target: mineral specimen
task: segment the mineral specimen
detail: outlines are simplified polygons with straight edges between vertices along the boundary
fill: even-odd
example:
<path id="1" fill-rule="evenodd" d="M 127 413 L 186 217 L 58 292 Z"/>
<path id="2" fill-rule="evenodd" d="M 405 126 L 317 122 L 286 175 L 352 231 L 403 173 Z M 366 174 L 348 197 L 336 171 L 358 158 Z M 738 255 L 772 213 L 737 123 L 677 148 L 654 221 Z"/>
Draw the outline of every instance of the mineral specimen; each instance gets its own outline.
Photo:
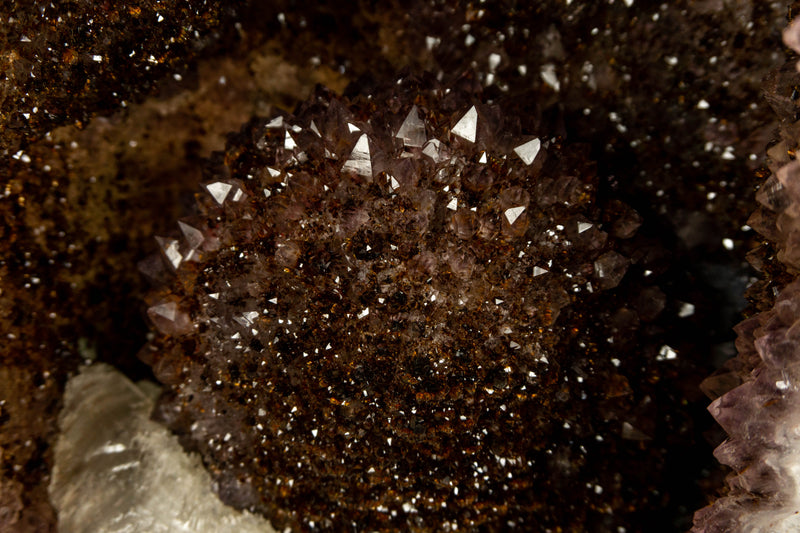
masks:
<path id="1" fill-rule="evenodd" d="M 211 482 L 197 457 L 187 456 L 166 429 L 149 419 L 153 403 L 151 389 L 138 387 L 108 365 L 97 364 L 83 370 L 66 385 L 63 410 L 60 416 L 61 433 L 56 446 L 50 493 L 58 514 L 60 533 L 105 533 L 139 531 L 170 533 L 181 531 L 196 533 L 236 532 L 251 533 L 269 533 L 273 531 L 263 519 L 225 507 L 211 491 Z"/>
<path id="2" fill-rule="evenodd" d="M 667 3 L 577 0 L 467 3 L 417 1 L 362 3 L 249 2 L 247 16 L 229 17 L 228 3 L 207 2 L 202 12 L 188 2 L 162 1 L 113 5 L 85 2 L 5 2 L 0 15 L 0 110 L 0 367 L 0 508 L 0 530 L 46 532 L 55 515 L 47 506 L 48 465 L 62 385 L 80 357 L 94 353 L 137 377 L 143 372 L 129 357 L 145 340 L 138 304 L 142 285 L 133 266 L 155 230 L 180 211 L 182 187 L 193 183 L 212 140 L 255 113 L 271 113 L 273 104 L 291 108 L 309 94 L 309 82 L 321 81 L 340 92 L 344 80 L 357 80 L 348 92 L 369 94 L 377 81 L 394 79 L 402 67 L 433 69 L 450 87 L 466 69 L 475 69 L 486 99 L 512 101 L 503 109 L 515 115 L 529 100 L 563 110 L 548 132 L 588 143 L 599 168 L 598 197 L 611 213 L 613 198 L 634 207 L 640 214 L 603 228 L 619 238 L 643 221 L 635 246 L 608 245 L 633 261 L 620 286 L 601 293 L 605 305 L 580 307 L 609 329 L 596 343 L 606 351 L 611 338 L 618 352 L 622 408 L 610 411 L 634 413 L 623 424 L 625 436 L 646 439 L 604 449 L 613 465 L 590 465 L 603 480 L 621 476 L 626 506 L 614 519 L 630 516 L 628 530 L 680 530 L 716 475 L 702 436 L 704 412 L 695 387 L 711 364 L 711 347 L 724 354 L 732 316 L 741 309 L 738 264 L 754 234 L 742 222 L 751 208 L 749 169 L 757 168 L 772 125 L 762 125 L 766 107 L 757 96 L 762 76 L 782 56 L 772 43 L 782 27 L 784 3 L 746 0 L 678 0 Z M 772 307 L 772 289 L 788 282 L 764 245 L 752 258 L 763 263 L 775 282 L 753 284 L 760 310 Z M 640 242 L 645 235 L 667 248 L 656 268 L 640 266 L 649 249 Z M 167 93 L 149 97 L 150 113 L 136 113 L 133 104 L 158 86 Z M 632 276 L 650 270 L 647 289 L 626 290 Z M 590 419 L 603 426 L 610 410 L 601 405 Z M 77 135 L 72 128 L 45 133 L 64 122 L 89 129 Z M 205 45 L 218 37 L 222 36 L 219 57 Z M 605 497 L 614 499 L 613 483 L 603 483 Z M 571 305 L 564 307 L 559 321 L 570 322 Z M 187 68 L 197 58 L 207 74 Z M 231 68 L 250 77 L 238 85 Z M 602 520 L 589 529 L 614 529 Z M 129 46 L 143 52 L 126 57 Z M 211 91 L 204 76 L 214 73 Z"/>
<path id="3" fill-rule="evenodd" d="M 202 6 L 179 0 L 160 1 L 138 0 L 120 5 L 102 4 L 85 0 L 70 2 L 9 2 L 0 9 L 0 150 L 18 151 L 25 139 L 41 136 L 55 127 L 72 122 L 86 123 L 94 113 L 113 111 L 131 99 L 150 92 L 152 86 L 166 74 L 180 76 L 195 53 L 217 37 L 221 20 L 228 22 L 241 2 L 203 2 Z"/>
<path id="4" fill-rule="evenodd" d="M 758 308 L 765 309 L 736 326 L 738 356 L 727 363 L 725 369 L 704 382 L 705 389 L 715 398 L 709 410 L 729 436 L 713 453 L 719 461 L 733 469 L 727 480 L 727 494 L 695 514 L 693 533 L 711 533 L 731 531 L 780 532 L 796 531 L 800 526 L 797 510 L 799 482 L 797 456 L 800 445 L 797 429 L 799 420 L 800 378 L 798 371 L 798 325 L 800 321 L 800 267 L 798 251 L 798 188 L 800 181 L 795 153 L 800 141 L 797 128 L 797 89 L 800 77 L 793 66 L 796 58 L 765 81 L 765 95 L 782 122 L 779 135 L 768 151 L 770 172 L 756 196 L 761 205 L 748 222 L 765 237 L 761 247 L 751 253 L 751 262 L 766 278 L 750 290 L 751 297 L 760 299 Z M 800 25 L 796 18 L 784 34 L 784 42 L 800 53 Z M 794 14 L 800 5 L 794 4 Z"/>
<path id="5" fill-rule="evenodd" d="M 487 105 L 470 77 L 447 90 L 430 80 L 405 77 L 388 91 L 348 101 L 321 90 L 293 114 L 248 123 L 209 168 L 197 215 L 180 222 L 180 235 L 159 238 L 164 265 L 177 276 L 152 295 L 148 316 L 160 334 L 141 354 L 167 388 L 156 414 L 205 460 L 225 502 L 266 514 L 276 527 L 329 530 L 446 530 L 521 526 L 528 529 L 597 527 L 608 531 L 627 523 L 625 475 L 609 457 L 615 449 L 633 463 L 653 458 L 636 450 L 653 429 L 636 421 L 626 375 L 635 378 L 641 363 L 621 363 L 629 352 L 650 353 L 655 365 L 659 348 L 639 332 L 638 323 L 655 319 L 661 309 L 620 303 L 642 293 L 647 301 L 660 292 L 645 280 L 657 248 L 633 238 L 638 215 L 618 202 L 597 202 L 597 176 L 583 146 L 564 144 L 531 101 L 527 113 L 507 116 L 500 105 Z"/>

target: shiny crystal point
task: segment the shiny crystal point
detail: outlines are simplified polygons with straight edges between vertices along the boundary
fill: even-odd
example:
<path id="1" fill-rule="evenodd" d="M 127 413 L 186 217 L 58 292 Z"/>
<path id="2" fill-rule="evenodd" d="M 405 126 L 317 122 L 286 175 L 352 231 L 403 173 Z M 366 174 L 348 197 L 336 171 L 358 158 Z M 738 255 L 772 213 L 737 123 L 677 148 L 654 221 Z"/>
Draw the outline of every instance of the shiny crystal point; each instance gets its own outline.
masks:
<path id="1" fill-rule="evenodd" d="M 222 182 L 215 182 L 204 186 L 218 204 L 222 205 L 233 186 L 230 184 Z"/>
<path id="2" fill-rule="evenodd" d="M 525 206 L 519 206 L 513 207 L 505 210 L 504 214 L 509 223 L 509 224 L 513 225 L 518 218 L 525 210 Z"/>
<path id="3" fill-rule="evenodd" d="M 342 169 L 345 172 L 352 172 L 361 176 L 372 177 L 372 168 L 370 156 L 368 136 L 364 133 L 359 139 L 354 147 L 349 159 L 345 163 Z"/>
<path id="4" fill-rule="evenodd" d="M 452 129 L 452 133 L 470 142 L 474 143 L 476 139 L 478 114 L 476 109 L 473 105 Z"/>
<path id="5" fill-rule="evenodd" d="M 297 146 L 294 140 L 288 131 L 285 132 L 284 148 L 288 150 L 293 150 Z"/>
<path id="6" fill-rule="evenodd" d="M 535 138 L 513 149 L 514 151 L 526 165 L 532 164 L 539 152 L 541 147 L 541 142 L 539 138 Z"/>
<path id="7" fill-rule="evenodd" d="M 419 116 L 417 107 L 415 104 L 411 109 L 397 133 L 396 137 L 402 140 L 405 147 L 422 147 L 427 140 L 424 122 Z"/>
<path id="8" fill-rule="evenodd" d="M 204 240 L 203 232 L 179 220 L 178 225 L 185 238 L 190 249 L 195 250 L 201 245 Z"/>
<path id="9" fill-rule="evenodd" d="M 182 261 L 184 259 L 178 249 L 179 245 L 178 240 L 156 236 L 155 238 L 165 257 L 173 269 L 177 269 Z"/>

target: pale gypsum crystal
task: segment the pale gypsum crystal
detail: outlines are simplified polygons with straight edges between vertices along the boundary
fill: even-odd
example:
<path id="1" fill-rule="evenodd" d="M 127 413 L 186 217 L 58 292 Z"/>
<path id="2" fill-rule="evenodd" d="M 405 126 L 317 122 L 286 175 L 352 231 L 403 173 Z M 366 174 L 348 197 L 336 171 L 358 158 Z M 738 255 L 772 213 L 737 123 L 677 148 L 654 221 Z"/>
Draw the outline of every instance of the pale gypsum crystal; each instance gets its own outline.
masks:
<path id="1" fill-rule="evenodd" d="M 86 368 L 67 383 L 63 408 L 59 421 L 61 432 L 54 450 L 54 467 L 49 491 L 59 518 L 58 528 L 61 533 L 128 533 L 219 532 L 268 533 L 274 531 L 265 519 L 224 506 L 211 489 L 212 482 L 197 456 L 187 455 L 176 440 L 165 428 L 149 419 L 154 398 L 108 365 L 98 364 Z"/>

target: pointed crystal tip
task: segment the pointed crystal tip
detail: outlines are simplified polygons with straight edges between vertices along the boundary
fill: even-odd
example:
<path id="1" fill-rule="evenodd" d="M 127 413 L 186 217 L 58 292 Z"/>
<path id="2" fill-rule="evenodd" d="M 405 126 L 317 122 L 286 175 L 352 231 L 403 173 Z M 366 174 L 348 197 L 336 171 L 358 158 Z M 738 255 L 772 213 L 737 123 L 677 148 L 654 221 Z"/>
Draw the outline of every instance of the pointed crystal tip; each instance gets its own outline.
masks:
<path id="1" fill-rule="evenodd" d="M 349 159 L 345 163 L 342 170 L 346 172 L 353 172 L 356 174 L 367 177 L 372 177 L 372 172 L 368 136 L 363 133 L 354 147 Z"/>
<path id="2" fill-rule="evenodd" d="M 415 104 L 411 109 L 397 133 L 396 138 L 401 139 L 406 147 L 422 147 L 427 140 L 424 121 L 419 116 L 418 109 Z"/>
<path id="3" fill-rule="evenodd" d="M 470 142 L 474 143 L 476 139 L 478 114 L 476 109 L 473 105 L 452 129 L 452 133 Z"/>
<path id="4" fill-rule="evenodd" d="M 541 149 L 541 142 L 539 138 L 535 138 L 513 149 L 514 151 L 526 165 L 531 165 Z"/>

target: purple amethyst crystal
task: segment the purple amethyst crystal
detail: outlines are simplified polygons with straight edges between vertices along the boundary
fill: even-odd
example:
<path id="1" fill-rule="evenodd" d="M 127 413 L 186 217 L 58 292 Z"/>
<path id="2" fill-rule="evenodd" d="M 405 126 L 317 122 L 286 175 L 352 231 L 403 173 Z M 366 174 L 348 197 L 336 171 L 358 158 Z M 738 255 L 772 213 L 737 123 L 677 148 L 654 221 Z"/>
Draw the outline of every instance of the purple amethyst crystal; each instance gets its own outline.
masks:
<path id="1" fill-rule="evenodd" d="M 733 531 L 775 532 L 796 531 L 800 525 L 798 510 L 800 503 L 800 471 L 797 458 L 800 445 L 798 426 L 800 419 L 800 318 L 800 230 L 798 224 L 800 213 L 800 172 L 794 155 L 800 141 L 796 127 L 798 73 L 785 68 L 769 77 L 765 84 L 766 97 L 782 121 L 779 137 L 768 150 L 770 173 L 755 197 L 763 207 L 756 211 L 749 221 L 766 239 L 761 248 L 751 253 L 751 264 L 766 275 L 765 281 L 754 285 L 750 294 L 759 296 L 767 309 L 744 321 L 736 328 L 738 357 L 726 364 L 726 369 L 705 381 L 703 387 L 715 399 L 709 407 L 710 412 L 728 434 L 728 438 L 715 449 L 714 456 L 733 470 L 727 481 L 727 494 L 695 514 L 693 533 L 711 533 Z M 800 52 L 800 26 L 796 20 L 784 34 L 785 43 Z"/>

